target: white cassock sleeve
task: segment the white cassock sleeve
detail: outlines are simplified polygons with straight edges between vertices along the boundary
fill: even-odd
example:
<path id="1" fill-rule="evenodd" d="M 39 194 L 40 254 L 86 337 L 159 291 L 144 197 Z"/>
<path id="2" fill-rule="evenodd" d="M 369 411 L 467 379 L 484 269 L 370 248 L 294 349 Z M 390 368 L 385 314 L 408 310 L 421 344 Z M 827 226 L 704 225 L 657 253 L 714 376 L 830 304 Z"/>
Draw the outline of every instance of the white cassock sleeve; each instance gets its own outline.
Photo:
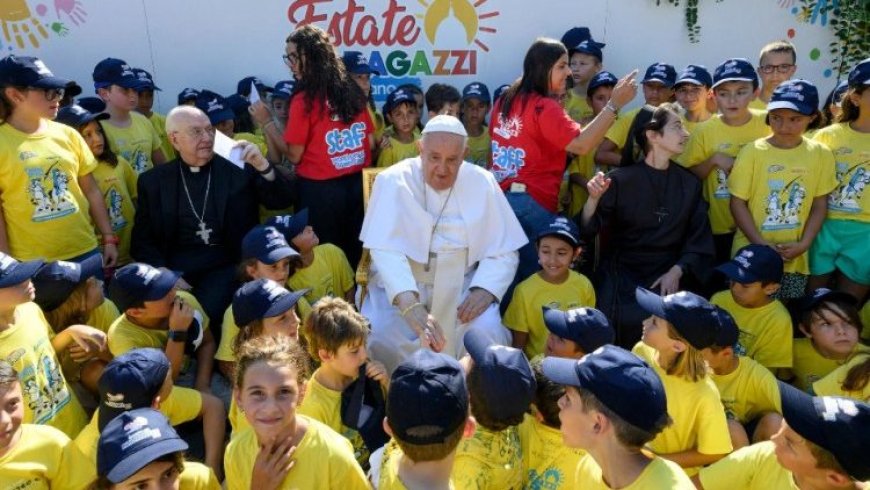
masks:
<path id="1" fill-rule="evenodd" d="M 372 249 L 370 253 L 374 266 L 387 294 L 390 304 L 393 304 L 396 296 L 401 293 L 407 291 L 419 293 L 415 279 L 413 275 L 409 261 L 406 255 L 400 252 Z"/>
<path id="2" fill-rule="evenodd" d="M 519 253 L 516 251 L 485 258 L 480 261 L 471 281 L 470 288 L 475 287 L 484 289 L 495 296 L 496 300 L 500 302 L 508 287 L 511 283 L 513 279 L 517 269 L 519 261 Z"/>

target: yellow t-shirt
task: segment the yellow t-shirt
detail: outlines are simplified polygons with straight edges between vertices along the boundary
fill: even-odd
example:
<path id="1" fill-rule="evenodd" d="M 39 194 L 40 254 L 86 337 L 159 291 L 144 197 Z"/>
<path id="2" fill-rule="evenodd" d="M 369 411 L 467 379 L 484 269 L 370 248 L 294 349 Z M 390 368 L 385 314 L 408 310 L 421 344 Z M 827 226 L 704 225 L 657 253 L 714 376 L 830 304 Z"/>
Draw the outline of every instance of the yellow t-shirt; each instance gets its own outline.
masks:
<path id="1" fill-rule="evenodd" d="M 160 147 L 167 161 L 170 161 L 176 158 L 176 153 L 173 147 L 169 141 L 168 135 L 165 128 L 166 117 L 163 115 L 153 111 L 149 119 L 151 123 L 158 135 L 160 142 Z"/>
<path id="2" fill-rule="evenodd" d="M 388 167 L 408 158 L 412 158 L 419 155 L 419 150 L 417 146 L 417 142 L 420 136 L 415 130 L 414 139 L 408 143 L 404 143 L 392 136 L 389 138 L 390 142 L 390 146 L 382 149 L 378 157 L 376 166 L 382 168 Z"/>
<path id="3" fill-rule="evenodd" d="M 107 298 L 89 314 L 86 324 L 107 333 L 112 324 L 120 315 L 120 313 L 115 304 Z"/>
<path id="4" fill-rule="evenodd" d="M 681 117 L 682 122 L 683 126 L 687 131 L 690 135 L 693 134 L 698 125 L 708 120 L 713 116 L 711 115 L 706 119 L 702 121 L 688 121 L 685 117 Z"/>
<path id="5" fill-rule="evenodd" d="M 687 168 L 695 166 L 705 161 L 718 152 L 735 158 L 741 149 L 747 144 L 770 134 L 770 128 L 766 125 L 764 114 L 752 111 L 752 117 L 749 122 L 741 126 L 730 126 L 723 121 L 720 115 L 716 115 L 694 127 L 684 151 L 677 159 L 678 163 Z M 730 211 L 730 195 L 728 187 L 728 178 L 725 172 L 715 166 L 703 181 L 703 196 L 709 204 L 708 213 L 713 234 L 726 234 L 735 230 L 735 223 Z"/>
<path id="6" fill-rule="evenodd" d="M 770 371 L 760 364 L 747 357 L 741 356 L 736 370 L 730 374 L 722 375 L 711 373 L 711 377 L 719 391 L 721 401 L 725 408 L 726 416 L 743 424 L 750 422 L 768 412 L 781 413 L 780 395 L 776 378 Z"/>
<path id="7" fill-rule="evenodd" d="M 620 149 L 624 146 L 629 134 L 633 120 L 640 111 L 640 107 L 621 113 L 616 120 L 606 133 L 605 137 L 616 145 Z"/>
<path id="8" fill-rule="evenodd" d="M 536 272 L 516 286 L 513 297 L 504 315 L 503 323 L 509 329 L 520 332 L 527 332 L 529 336 L 525 349 L 526 356 L 530 359 L 544 352 L 548 335 L 548 331 L 544 322 L 542 307 L 546 306 L 564 311 L 580 307 L 594 307 L 596 299 L 594 288 L 586 276 L 570 270 L 568 279 L 563 284 L 553 284 L 546 281 Z"/>
<path id="9" fill-rule="evenodd" d="M 549 427 L 539 422 L 532 416 L 526 415 L 522 423 L 518 426 L 523 456 L 523 488 L 532 489 L 565 490 L 579 488 L 575 480 L 576 476 L 576 468 L 580 460 L 585 454 L 584 450 L 570 448 L 565 445 L 560 430 L 556 428 Z"/>
<path id="10" fill-rule="evenodd" d="M 137 174 L 141 174 L 153 167 L 152 153 L 161 149 L 161 141 L 158 133 L 149 119 L 139 113 L 130 112 L 131 122 L 128 127 L 121 128 L 106 120 L 102 122 L 110 147 L 113 152 L 127 160 Z"/>
<path id="11" fill-rule="evenodd" d="M 568 174 L 581 174 L 587 181 L 599 172 L 608 173 L 609 167 L 599 166 L 594 160 L 594 151 L 590 151 L 588 154 L 577 156 L 570 161 L 567 170 Z M 588 193 L 585 186 L 582 186 L 569 182 L 571 194 L 571 205 L 568 212 L 569 217 L 580 213 L 588 197 Z"/>
<path id="12" fill-rule="evenodd" d="M 841 387 L 851 369 L 866 362 L 870 362 L 870 354 L 864 353 L 859 353 L 851 358 L 844 364 L 836 368 L 827 375 L 812 384 L 813 393 L 818 396 L 838 396 L 851 398 L 865 402 L 870 402 L 870 382 L 867 383 L 861 391 L 846 391 Z"/>
<path id="13" fill-rule="evenodd" d="M 667 397 L 667 410 L 674 422 L 649 443 L 649 447 L 657 454 L 668 454 L 694 449 L 703 454 L 713 455 L 730 453 L 733 448 L 731 442 L 724 408 L 716 385 L 709 376 L 699 382 L 691 382 L 681 377 L 667 374 L 655 360 L 655 350 L 639 341 L 631 351 L 645 360 L 655 369 L 662 381 Z M 691 476 L 698 472 L 698 467 L 684 469 Z"/>
<path id="14" fill-rule="evenodd" d="M 680 466 L 675 463 L 660 457 L 654 457 L 634 482 L 621 490 L 650 490 L 657 489 L 680 490 L 694 490 L 695 488 L 689 477 Z M 587 490 L 611 490 L 604 480 L 600 467 L 590 455 L 583 457 L 577 466 L 575 478 L 577 485 L 572 488 Z"/>
<path id="15" fill-rule="evenodd" d="M 137 348 L 150 347 L 163 350 L 168 340 L 168 329 L 148 329 L 135 324 L 129 320 L 126 314 L 121 314 L 110 327 L 108 334 L 109 351 L 116 357 L 130 350 Z M 203 331 L 209 328 L 209 320 L 198 300 L 188 292 L 178 290 L 177 295 L 193 308 L 203 318 L 202 325 Z"/>
<path id="16" fill-rule="evenodd" d="M 235 362 L 235 357 L 233 353 L 233 346 L 240 329 L 236 324 L 233 316 L 232 305 L 230 305 L 225 311 L 222 324 L 222 333 L 219 345 L 214 356 L 216 360 L 228 362 Z M 300 318 L 299 335 L 303 335 L 301 326 L 310 313 L 312 308 L 306 299 L 302 296 L 297 303 L 296 310 Z"/>
<path id="17" fill-rule="evenodd" d="M 4 455 L 0 456 L 0 488 L 12 490 L 46 490 L 50 489 L 75 490 L 84 490 L 90 488 L 97 475 L 94 463 L 88 461 L 66 434 L 52 427 L 25 423 L 20 426 L 21 436 L 17 443 Z"/>
<path id="18" fill-rule="evenodd" d="M 764 306 L 757 308 L 746 308 L 736 303 L 729 290 L 715 293 L 710 300 L 711 303 L 720 307 L 732 315 L 740 331 L 739 338 L 739 343 L 745 350 L 745 356 L 772 370 L 778 368 L 790 368 L 792 364 L 792 322 L 788 311 L 778 299 Z"/>
<path id="19" fill-rule="evenodd" d="M 402 450 L 394 440 L 390 440 L 385 446 L 381 461 L 380 470 L 378 478 L 378 484 L 373 487 L 379 490 L 408 490 L 398 475 L 399 468 L 399 464 L 403 455 Z M 455 489 L 452 479 L 449 483 L 449 489 Z"/>
<path id="20" fill-rule="evenodd" d="M 341 401 L 342 393 L 328 388 L 321 384 L 317 379 L 319 368 L 308 380 L 304 397 L 296 413 L 310 417 L 326 425 L 350 441 L 353 447 L 355 460 L 366 467 L 370 454 L 360 434 L 354 429 L 345 426 L 341 419 Z"/>
<path id="21" fill-rule="evenodd" d="M 767 103 L 759 98 L 755 98 L 749 103 L 749 108 L 754 110 L 763 112 L 767 113 Z"/>
<path id="22" fill-rule="evenodd" d="M 861 321 L 864 326 L 863 330 L 861 333 L 860 337 L 866 341 L 870 341 L 870 301 L 865 303 L 860 312 Z"/>
<path id="23" fill-rule="evenodd" d="M 161 401 L 158 410 L 166 416 L 172 426 L 176 426 L 195 419 L 199 416 L 202 410 L 202 395 L 199 391 L 188 388 L 173 386 L 169 395 L 166 399 Z M 87 457 L 91 464 L 95 464 L 97 457 L 97 452 L 100 434 L 99 425 L 99 408 L 97 408 L 90 421 L 74 439 L 74 443 L 81 452 Z"/>
<path id="24" fill-rule="evenodd" d="M 794 376 L 793 384 L 802 391 L 808 391 L 816 382 L 825 377 L 839 367 L 845 364 L 845 361 L 840 361 L 826 358 L 821 355 L 814 347 L 811 340 L 807 338 L 794 339 L 793 350 L 793 363 L 792 372 Z M 870 348 L 859 343 L 853 351 L 853 355 L 856 353 L 861 353 L 870 352 Z"/>
<path id="25" fill-rule="evenodd" d="M 212 469 L 200 463 L 185 461 L 183 470 L 179 477 L 179 490 L 221 490 L 221 485 Z"/>
<path id="26" fill-rule="evenodd" d="M 502 431 L 494 432 L 478 425 L 473 437 L 462 439 L 458 447 L 451 476 L 457 490 L 512 489 L 521 488 L 523 477 L 523 454 L 517 426 L 512 426 Z"/>
<path id="27" fill-rule="evenodd" d="M 742 448 L 700 471 L 699 478 L 705 490 L 797 490 L 792 474 L 780 465 L 776 458 L 774 442 L 766 441 Z"/>
<path id="28" fill-rule="evenodd" d="M 79 184 L 79 179 L 94 171 L 97 165 L 93 155 L 82 137 L 75 129 L 59 123 L 44 120 L 45 131 L 30 135 L 20 132 L 9 124 L 0 124 L 0 200 L 5 221 L 10 255 L 22 261 L 40 258 L 50 261 L 73 258 L 96 249 L 98 244 L 94 232 L 94 225 L 89 214 L 89 204 Z"/>
<path id="29" fill-rule="evenodd" d="M 370 117 L 374 126 L 374 131 L 373 135 L 376 142 L 380 141 L 383 135 L 386 128 L 386 124 L 383 115 L 375 110 L 371 106 L 367 104 L 366 106 Z"/>
<path id="30" fill-rule="evenodd" d="M 354 273 L 344 253 L 336 246 L 328 243 L 316 246 L 313 251 L 315 256 L 311 265 L 305 268 L 299 269 L 288 279 L 287 285 L 289 289 L 296 291 L 307 288 L 312 289 L 304 296 L 313 307 L 319 299 L 326 296 L 343 298 L 346 293 L 354 286 Z"/>
<path id="31" fill-rule="evenodd" d="M 580 122 L 584 119 L 593 115 L 593 109 L 589 106 L 586 95 L 578 95 L 573 90 L 569 90 L 564 102 L 565 109 L 571 119 L 576 122 Z"/>
<path id="32" fill-rule="evenodd" d="M 491 138 L 488 127 L 484 124 L 482 134 L 478 136 L 468 136 L 467 143 L 468 154 L 465 160 L 481 167 L 486 168 L 490 159 L 491 151 Z"/>
<path id="33" fill-rule="evenodd" d="M 774 147 L 764 139 L 759 139 L 745 147 L 738 156 L 728 180 L 729 190 L 733 196 L 746 201 L 755 224 L 763 238 L 772 243 L 796 242 L 801 240 L 814 197 L 827 195 L 838 186 L 834 174 L 834 158 L 830 150 L 822 144 L 804 138 L 801 146 L 786 150 Z M 785 262 L 785 272 L 805 274 L 809 273 L 807 253 Z M 739 229 L 733 243 L 732 254 L 750 242 Z"/>
<path id="34" fill-rule="evenodd" d="M 0 357 L 12 365 L 17 370 L 24 401 L 24 412 L 23 423 L 53 426 L 72 438 L 76 436 L 85 425 L 87 421 L 85 412 L 69 386 L 62 372 L 60 363 L 51 344 L 53 333 L 40 308 L 35 303 L 30 302 L 19 305 L 15 310 L 14 321 L 5 331 L 0 332 Z"/>
<path id="35" fill-rule="evenodd" d="M 851 128 L 849 123 L 838 123 L 822 129 L 815 133 L 813 139 L 824 144 L 833 152 L 835 161 L 835 175 L 838 182 L 837 188 L 830 194 L 828 202 L 828 217 L 834 219 L 854 220 L 866 223 L 870 221 L 870 192 L 865 192 L 865 188 L 870 182 L 870 134 L 858 132 Z"/>
<path id="36" fill-rule="evenodd" d="M 234 133 L 234 140 L 238 142 L 241 141 L 246 141 L 255 144 L 261 152 L 263 156 L 266 156 L 268 152 L 268 146 L 265 139 L 262 135 L 251 133 L 241 132 L 243 133 Z"/>
<path id="37" fill-rule="evenodd" d="M 92 174 L 103 196 L 112 229 L 119 239 L 118 250 L 118 266 L 126 265 L 132 261 L 130 254 L 131 236 L 135 212 L 135 201 L 137 193 L 137 175 L 128 162 L 121 157 L 118 157 L 118 164 L 114 167 L 101 160 Z M 100 230 L 96 230 L 98 235 Z"/>
<path id="38" fill-rule="evenodd" d="M 324 424 L 303 415 L 295 415 L 307 424 L 307 430 L 298 445 L 293 457 L 295 465 L 280 486 L 281 490 L 301 489 L 312 490 L 324 489 L 367 490 L 371 488 L 363 471 L 354 459 L 353 452 L 350 442 Z M 250 490 L 253 465 L 259 451 L 259 444 L 254 429 L 247 429 L 231 439 L 225 453 L 224 464 L 227 490 Z"/>

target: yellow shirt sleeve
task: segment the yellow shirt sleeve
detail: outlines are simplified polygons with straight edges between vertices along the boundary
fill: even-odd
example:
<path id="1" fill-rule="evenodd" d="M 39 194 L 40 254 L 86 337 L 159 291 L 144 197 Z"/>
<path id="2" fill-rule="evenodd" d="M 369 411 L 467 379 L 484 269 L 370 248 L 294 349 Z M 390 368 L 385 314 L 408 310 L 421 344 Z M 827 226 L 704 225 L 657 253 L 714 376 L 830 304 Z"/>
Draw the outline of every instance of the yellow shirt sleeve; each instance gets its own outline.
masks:
<path id="1" fill-rule="evenodd" d="M 747 145 L 738 153 L 728 179 L 728 188 L 731 195 L 745 201 L 749 201 L 752 191 L 752 182 L 756 177 L 754 145 Z"/>
<path id="2" fill-rule="evenodd" d="M 221 485 L 212 469 L 200 463 L 185 461 L 183 470 L 180 476 L 180 490 L 221 490 Z"/>
<path id="3" fill-rule="evenodd" d="M 791 474 L 779 465 L 776 459 L 773 443 L 769 441 L 741 448 L 699 472 L 699 478 L 705 490 L 753 490 L 786 489 L 794 488 Z"/>
<path id="4" fill-rule="evenodd" d="M 825 376 L 812 384 L 812 390 L 815 395 L 820 396 L 840 396 L 854 399 L 865 402 L 870 402 L 870 383 L 868 381 L 860 391 L 846 391 L 842 386 L 848 374 L 853 368 L 870 363 L 870 355 L 863 353 L 859 353 L 855 355 L 843 365 L 838 367 Z"/>
<path id="5" fill-rule="evenodd" d="M 630 129 L 635 117 L 639 112 L 641 108 L 637 108 L 621 114 L 607 132 L 605 137 L 616 145 L 620 149 L 624 146 L 629 134 Z"/>
<path id="6" fill-rule="evenodd" d="M 529 332 L 529 327 L 528 322 L 529 314 L 526 310 L 526 305 L 528 301 L 526 298 L 526 289 L 528 289 L 528 281 L 532 278 L 529 278 L 518 284 L 515 290 L 504 316 L 503 321 L 504 325 L 511 330 L 519 332 Z"/>
<path id="7" fill-rule="evenodd" d="M 232 304 L 225 311 L 222 323 L 222 333 L 219 345 L 214 356 L 216 360 L 228 362 L 235 362 L 235 357 L 233 351 L 233 346 L 237 337 L 239 332 L 239 328 L 235 323 L 232 311 Z"/>
<path id="8" fill-rule="evenodd" d="M 177 386 L 173 386 L 172 390 L 166 400 L 161 402 L 159 409 L 167 418 L 171 425 L 175 426 L 196 419 L 202 411 L 202 394 L 196 390 Z"/>
<path id="9" fill-rule="evenodd" d="M 98 307 L 91 312 L 86 324 L 93 327 L 107 333 L 109 329 L 114 321 L 120 316 L 120 312 L 112 301 L 106 298 Z"/>

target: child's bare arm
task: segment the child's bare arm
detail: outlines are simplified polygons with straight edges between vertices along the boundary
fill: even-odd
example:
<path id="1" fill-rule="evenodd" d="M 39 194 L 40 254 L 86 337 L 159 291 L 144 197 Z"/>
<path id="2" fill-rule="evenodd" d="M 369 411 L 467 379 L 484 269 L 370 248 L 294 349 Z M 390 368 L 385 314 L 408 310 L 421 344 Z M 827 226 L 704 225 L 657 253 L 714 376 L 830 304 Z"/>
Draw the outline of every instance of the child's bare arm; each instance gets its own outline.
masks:
<path id="1" fill-rule="evenodd" d="M 764 245 L 770 244 L 764 239 L 756 226 L 748 206 L 748 201 L 732 196 L 730 199 L 730 209 L 737 226 L 752 243 Z"/>

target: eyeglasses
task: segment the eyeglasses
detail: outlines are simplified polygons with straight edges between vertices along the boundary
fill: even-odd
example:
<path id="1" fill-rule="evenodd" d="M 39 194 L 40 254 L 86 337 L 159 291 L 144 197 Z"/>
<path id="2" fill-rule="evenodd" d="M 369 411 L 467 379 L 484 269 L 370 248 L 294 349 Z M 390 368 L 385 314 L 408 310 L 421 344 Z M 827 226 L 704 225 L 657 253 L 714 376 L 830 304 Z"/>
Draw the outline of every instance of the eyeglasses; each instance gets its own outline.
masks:
<path id="1" fill-rule="evenodd" d="M 43 92 L 44 96 L 47 101 L 52 101 L 59 100 L 63 98 L 65 94 L 65 89 L 47 89 L 35 87 L 28 87 L 27 90 L 30 91 L 39 91 Z"/>
<path id="2" fill-rule="evenodd" d="M 299 55 L 296 53 L 292 53 L 290 54 L 286 54 L 282 55 L 282 58 L 284 62 L 287 66 L 291 66 L 299 63 Z"/>
<path id="3" fill-rule="evenodd" d="M 759 69 L 762 73 L 769 74 L 773 73 L 775 71 L 781 74 L 787 73 L 796 65 L 792 64 L 782 64 L 778 65 L 765 65 L 759 66 Z"/>
<path id="4" fill-rule="evenodd" d="M 192 138 L 197 140 L 201 139 L 206 136 L 210 137 L 214 137 L 216 133 L 216 128 L 212 126 L 206 127 L 195 127 L 189 128 L 183 131 L 175 131 L 176 133 L 183 132 Z"/>

